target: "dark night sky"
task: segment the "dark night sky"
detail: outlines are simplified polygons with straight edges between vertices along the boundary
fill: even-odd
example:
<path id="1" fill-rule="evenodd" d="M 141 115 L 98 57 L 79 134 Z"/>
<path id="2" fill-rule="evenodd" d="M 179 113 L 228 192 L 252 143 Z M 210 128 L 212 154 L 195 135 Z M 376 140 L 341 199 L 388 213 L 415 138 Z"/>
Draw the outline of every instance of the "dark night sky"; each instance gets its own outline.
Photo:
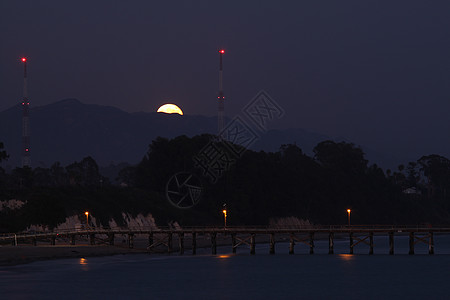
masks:
<path id="1" fill-rule="evenodd" d="M 177 103 L 187 114 L 216 115 L 218 47 L 224 47 L 227 51 L 224 58 L 226 114 L 232 118 L 261 89 L 266 90 L 286 111 L 285 117 L 274 126 L 303 128 L 330 135 L 339 136 L 386 153 L 405 153 L 413 156 L 435 153 L 450 156 L 450 1 L 391 1 L 373 0 L 272 1 L 35 1 L 2 0 L 0 4 L 0 31 L 1 37 L 0 58 L 0 112 L 20 102 L 22 85 L 22 68 L 19 58 L 23 55 L 29 56 L 29 92 L 32 106 L 38 106 L 73 97 L 85 103 L 111 105 L 127 111 L 154 111 L 165 102 Z"/>

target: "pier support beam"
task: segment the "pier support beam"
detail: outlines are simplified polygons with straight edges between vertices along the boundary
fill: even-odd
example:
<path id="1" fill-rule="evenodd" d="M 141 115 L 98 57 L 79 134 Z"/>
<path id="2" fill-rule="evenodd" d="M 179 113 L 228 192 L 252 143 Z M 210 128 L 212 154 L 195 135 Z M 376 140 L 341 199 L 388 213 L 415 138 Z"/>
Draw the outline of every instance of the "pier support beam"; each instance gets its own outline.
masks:
<path id="1" fill-rule="evenodd" d="M 89 234 L 90 245 L 95 245 L 95 234 L 91 233 L 93 234 Z"/>
<path id="2" fill-rule="evenodd" d="M 236 233 L 231 233 L 232 241 L 232 253 L 235 254 L 236 254 L 237 247 L 236 244 Z"/>
<path id="3" fill-rule="evenodd" d="M 253 233 L 251 233 L 250 244 L 250 254 L 253 255 L 255 254 L 255 234 Z"/>
<path id="4" fill-rule="evenodd" d="M 271 233 L 270 236 L 270 243 L 269 254 L 275 254 L 275 240 L 274 233 Z"/>
<path id="5" fill-rule="evenodd" d="M 294 247 L 295 245 L 294 236 L 292 233 L 290 236 L 289 254 L 294 254 Z"/>
<path id="6" fill-rule="evenodd" d="M 429 245 L 428 243 L 429 249 L 429 254 L 432 255 L 434 254 L 434 241 L 433 232 L 429 232 Z"/>
<path id="7" fill-rule="evenodd" d="M 310 254 L 314 254 L 314 232 L 310 232 L 309 235 L 310 253 L 309 251 Z"/>
<path id="8" fill-rule="evenodd" d="M 369 255 L 373 255 L 374 253 L 374 249 L 373 234 L 374 236 L 373 232 L 370 232 L 369 235 Z"/>
<path id="9" fill-rule="evenodd" d="M 409 235 L 409 255 L 413 255 L 414 253 L 414 247 L 415 241 L 414 232 L 410 232 Z"/>
<path id="10" fill-rule="evenodd" d="M 213 255 L 216 255 L 217 253 L 217 246 L 216 237 L 217 233 L 216 232 L 212 232 L 211 235 L 211 250 Z"/>
<path id="11" fill-rule="evenodd" d="M 172 253 L 173 249 L 172 244 L 173 241 L 172 236 L 172 232 L 169 232 L 168 235 L 167 239 L 168 239 L 167 243 L 168 251 L 169 254 Z"/>
<path id="12" fill-rule="evenodd" d="M 394 254 L 394 233 L 395 232 L 391 231 L 389 233 L 389 254 L 392 255 Z"/>
<path id="13" fill-rule="evenodd" d="M 33 237 L 32 240 L 32 244 L 33 246 L 37 246 L 37 241 L 36 237 Z"/>
<path id="14" fill-rule="evenodd" d="M 192 235 L 192 254 L 195 255 L 196 255 L 196 250 L 197 246 L 196 241 L 196 232 L 193 232 Z"/>
<path id="15" fill-rule="evenodd" d="M 179 254 L 182 255 L 184 254 L 184 232 L 180 232 L 182 233 L 178 233 L 179 243 Z"/>
<path id="16" fill-rule="evenodd" d="M 148 248 L 149 248 L 153 245 L 154 241 L 153 236 L 153 232 L 150 232 L 148 236 Z"/>
<path id="17" fill-rule="evenodd" d="M 108 239 L 108 243 L 110 246 L 114 246 L 114 240 L 115 236 L 114 233 L 110 233 L 108 234 L 107 235 Z"/>
<path id="18" fill-rule="evenodd" d="M 52 236 L 51 239 L 51 245 L 56 245 L 56 236 Z"/>
<path id="19" fill-rule="evenodd" d="M 353 232 L 350 232 L 349 235 L 350 253 L 351 254 L 353 254 L 353 250 L 354 246 L 353 241 Z"/>
<path id="20" fill-rule="evenodd" d="M 334 232 L 330 232 L 329 235 L 329 250 L 328 254 L 334 254 Z"/>
<path id="21" fill-rule="evenodd" d="M 74 234 L 73 233 L 70 237 L 70 243 L 71 245 L 75 245 L 76 243 L 76 235 Z"/>
<path id="22" fill-rule="evenodd" d="M 133 233 L 129 233 L 128 236 L 128 245 L 130 249 L 134 248 L 134 235 Z"/>

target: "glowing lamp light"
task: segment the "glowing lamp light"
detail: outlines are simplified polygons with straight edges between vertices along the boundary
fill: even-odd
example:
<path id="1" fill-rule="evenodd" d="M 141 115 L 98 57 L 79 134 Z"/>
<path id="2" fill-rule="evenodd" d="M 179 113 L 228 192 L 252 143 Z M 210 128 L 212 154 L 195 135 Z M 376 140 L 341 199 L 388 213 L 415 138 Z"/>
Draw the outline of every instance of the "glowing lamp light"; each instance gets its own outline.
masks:
<path id="1" fill-rule="evenodd" d="M 90 228 L 89 227 L 89 212 L 87 211 L 85 211 L 86 219 L 86 229 Z"/>
<path id="2" fill-rule="evenodd" d="M 22 62 L 26 62 L 28 60 L 24 57 L 20 60 L 22 60 Z"/>
<path id="3" fill-rule="evenodd" d="M 223 212 L 224 218 L 224 227 L 226 230 L 227 224 L 227 210 L 224 208 L 222 212 Z"/>
<path id="4" fill-rule="evenodd" d="M 220 52 L 218 53 L 224 54 L 226 52 L 222 49 L 218 51 Z"/>

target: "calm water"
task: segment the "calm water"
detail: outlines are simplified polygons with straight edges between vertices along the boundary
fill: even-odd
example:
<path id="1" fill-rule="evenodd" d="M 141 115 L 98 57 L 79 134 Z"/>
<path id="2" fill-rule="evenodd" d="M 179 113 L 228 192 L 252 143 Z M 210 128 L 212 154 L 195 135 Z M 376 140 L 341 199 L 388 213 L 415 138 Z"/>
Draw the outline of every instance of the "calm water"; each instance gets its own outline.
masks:
<path id="1" fill-rule="evenodd" d="M 301 299 L 305 298 L 322 299 L 450 299 L 450 237 L 436 236 L 436 256 L 427 255 L 427 246 L 418 244 L 414 256 L 407 255 L 408 249 L 408 239 L 404 237 L 396 237 L 396 255 L 392 256 L 388 255 L 387 238 L 375 237 L 375 255 L 371 256 L 367 255 L 368 247 L 359 245 L 355 248 L 357 255 L 348 255 L 348 241 L 336 241 L 335 252 L 341 254 L 327 255 L 327 241 L 316 241 L 316 255 L 309 255 L 307 246 L 296 245 L 296 255 L 288 255 L 288 244 L 277 244 L 277 255 L 268 255 L 268 245 L 260 245 L 256 247 L 257 254 L 253 256 L 248 254 L 248 249 L 240 248 L 237 255 L 228 255 L 228 247 L 221 248 L 217 256 L 205 254 L 180 256 L 134 255 L 79 259 L 70 259 L 36 262 L 31 264 L 0 268 L 0 299 Z"/>

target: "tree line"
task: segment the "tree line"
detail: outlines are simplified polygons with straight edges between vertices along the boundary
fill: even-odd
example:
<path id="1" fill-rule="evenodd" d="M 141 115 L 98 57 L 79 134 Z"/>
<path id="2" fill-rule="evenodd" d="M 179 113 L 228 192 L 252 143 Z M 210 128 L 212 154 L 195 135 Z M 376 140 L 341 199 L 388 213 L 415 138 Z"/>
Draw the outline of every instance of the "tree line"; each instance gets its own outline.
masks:
<path id="1" fill-rule="evenodd" d="M 222 205 L 226 203 L 228 211 L 228 224 L 233 225 L 266 225 L 271 218 L 295 216 L 315 224 L 345 224 L 347 220 L 347 209 L 352 209 L 352 224 L 448 224 L 450 208 L 450 159 L 437 155 L 428 155 L 406 165 L 400 165 L 397 170 L 383 170 L 375 164 L 369 165 L 361 148 L 347 142 L 323 141 L 313 149 L 314 156 L 308 156 L 295 144 L 282 145 L 277 152 L 254 151 L 236 148 L 240 154 L 232 156 L 230 152 L 214 153 L 206 148 L 210 144 L 215 151 L 224 145 L 213 136 L 205 134 L 192 137 L 181 136 L 171 139 L 160 137 L 151 142 L 147 153 L 139 164 L 121 169 L 115 181 L 101 175 L 95 159 L 88 157 L 63 167 L 58 161 L 49 168 L 17 168 L 8 173 L 0 168 L 0 201 L 16 199 L 26 203 L 19 209 L 3 208 L 0 213 L 0 231 L 20 231 L 32 224 L 44 224 L 51 228 L 64 221 L 67 216 L 81 214 L 87 209 L 103 225 L 108 224 L 108 220 L 113 219 L 120 225 L 122 221 L 122 211 L 133 215 L 151 213 L 160 226 L 176 220 L 182 226 L 222 224 Z M 201 184 L 200 202 L 189 209 L 182 209 L 170 203 L 167 193 L 168 182 L 174 175 L 181 172 L 192 174 Z M 199 157 L 208 158 L 210 164 L 208 171 L 199 162 Z M 0 142 L 0 161 L 8 158 Z M 216 179 L 211 178 L 212 171 L 216 172 Z"/>

